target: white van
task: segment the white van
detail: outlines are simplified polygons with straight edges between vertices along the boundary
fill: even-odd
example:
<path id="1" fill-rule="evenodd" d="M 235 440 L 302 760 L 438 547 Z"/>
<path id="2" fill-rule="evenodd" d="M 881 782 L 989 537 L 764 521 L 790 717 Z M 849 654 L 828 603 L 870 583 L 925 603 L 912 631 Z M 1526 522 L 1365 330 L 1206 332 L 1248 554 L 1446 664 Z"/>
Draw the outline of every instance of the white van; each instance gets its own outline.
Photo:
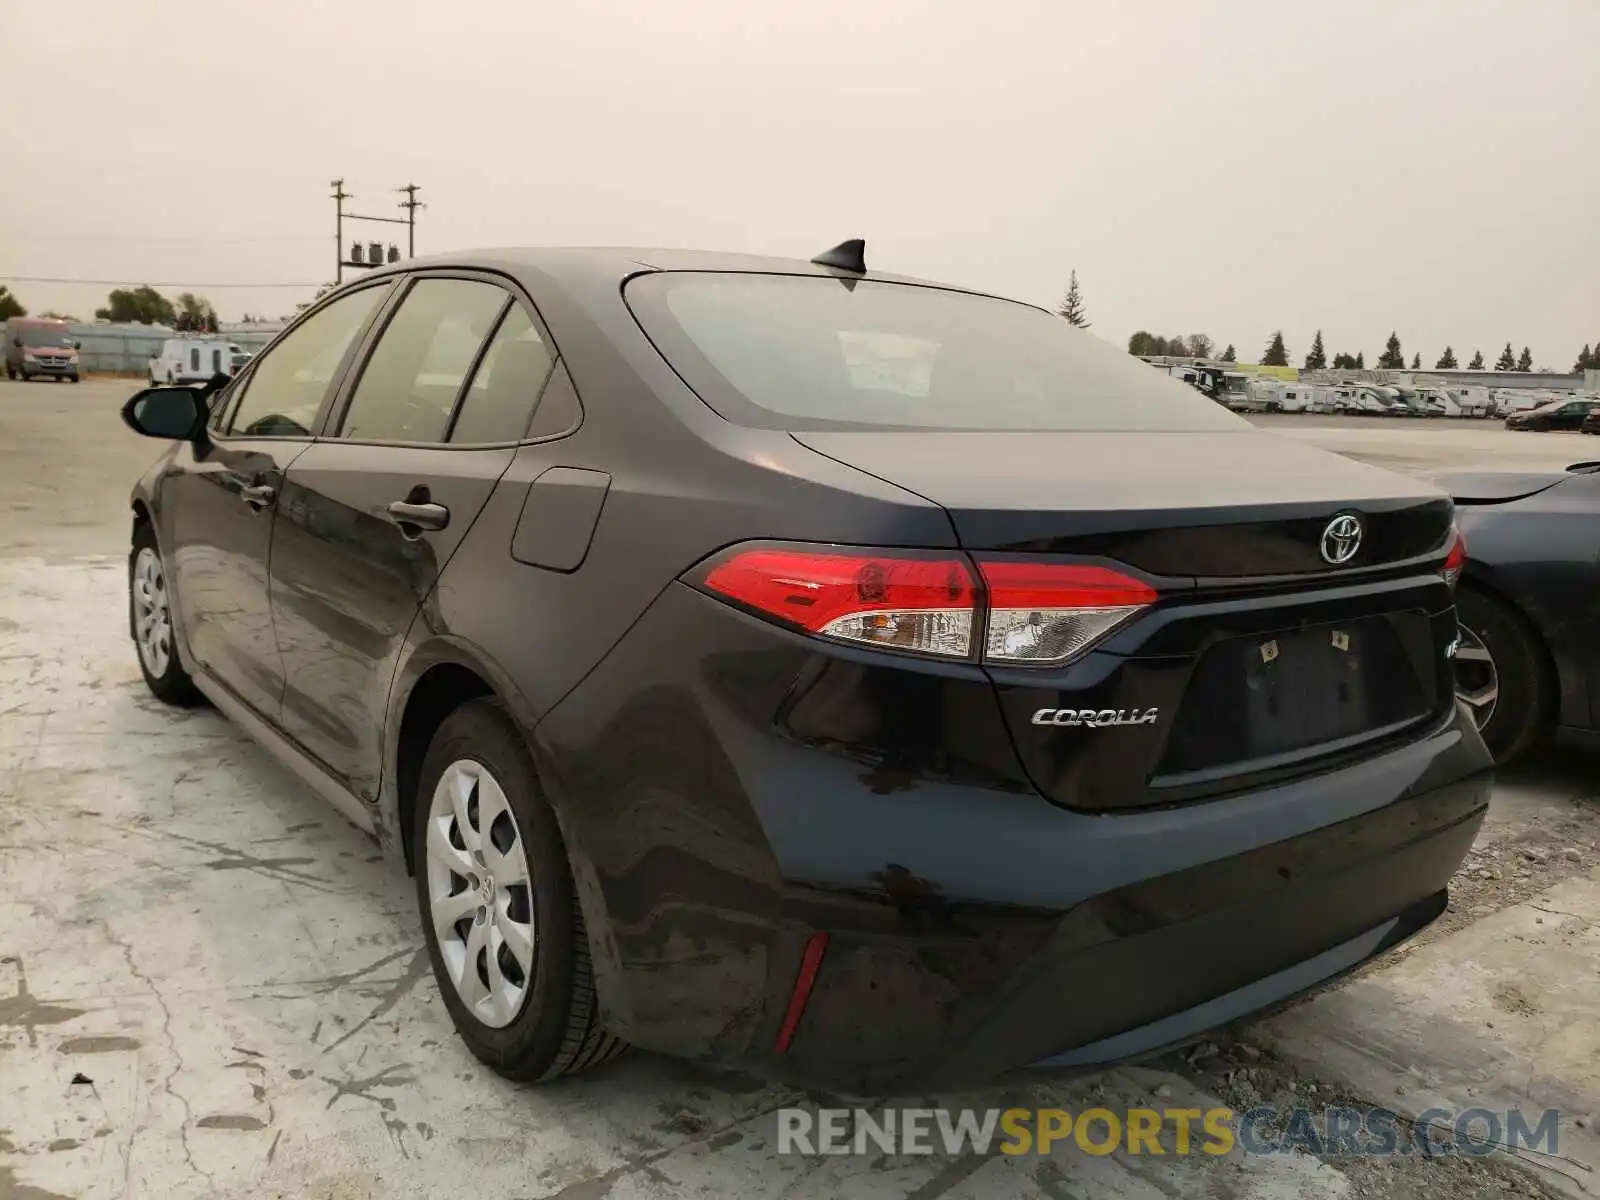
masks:
<path id="1" fill-rule="evenodd" d="M 150 357 L 147 374 L 151 384 L 184 384 L 205 382 L 218 374 L 233 376 L 236 360 L 243 352 L 238 346 L 220 338 L 201 336 L 167 338 L 157 353 Z"/>

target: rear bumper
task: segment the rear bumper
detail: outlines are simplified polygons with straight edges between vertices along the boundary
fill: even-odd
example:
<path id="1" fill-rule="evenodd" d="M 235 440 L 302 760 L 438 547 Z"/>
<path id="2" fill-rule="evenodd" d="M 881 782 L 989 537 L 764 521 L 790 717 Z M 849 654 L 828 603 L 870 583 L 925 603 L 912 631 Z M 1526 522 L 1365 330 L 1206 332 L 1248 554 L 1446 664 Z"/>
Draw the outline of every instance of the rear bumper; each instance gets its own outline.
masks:
<path id="1" fill-rule="evenodd" d="M 537 728 L 536 749 L 570 843 L 606 1020 L 615 1032 L 643 1047 L 745 1067 L 803 1082 L 864 1089 L 962 1083 L 1031 1065 L 1088 1066 L 1151 1052 L 1319 985 L 1416 931 L 1442 911 L 1446 884 L 1473 841 L 1488 803 L 1490 756 L 1460 713 L 1400 746 L 1317 776 L 1173 809 L 1099 814 L 1068 811 L 1038 796 L 1014 765 L 983 771 L 986 721 L 1003 730 L 991 688 L 966 692 L 959 671 L 940 668 L 944 706 L 919 720 L 959 720 L 967 758 L 961 769 L 913 744 L 891 771 L 860 750 L 874 724 L 858 708 L 875 689 L 864 659 L 857 687 L 829 694 L 838 656 L 807 685 L 840 714 L 831 732 L 794 721 L 780 730 L 760 714 L 799 715 L 794 682 L 813 670 L 814 647 L 682 589 L 671 589 L 578 689 Z M 815 984 L 787 1053 L 773 1050 L 809 938 L 829 936 Z M 946 730 L 933 747 L 960 741 Z"/>

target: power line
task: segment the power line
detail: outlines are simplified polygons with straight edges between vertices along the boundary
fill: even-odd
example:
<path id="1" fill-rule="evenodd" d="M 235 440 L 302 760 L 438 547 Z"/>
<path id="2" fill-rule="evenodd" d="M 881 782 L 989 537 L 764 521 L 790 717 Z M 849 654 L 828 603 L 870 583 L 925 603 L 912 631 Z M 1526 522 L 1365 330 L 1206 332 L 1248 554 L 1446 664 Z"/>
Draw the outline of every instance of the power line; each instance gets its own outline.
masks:
<path id="1" fill-rule="evenodd" d="M 300 241 L 320 241 L 322 235 L 307 234 L 215 235 L 149 235 L 127 234 L 37 234 L 29 233 L 28 241 L 67 241 L 190 243 L 234 243 Z"/>
<path id="2" fill-rule="evenodd" d="M 79 279 L 9 275 L 0 275 L 0 282 L 110 286 L 220 289 L 227 288 L 258 289 L 280 288 L 285 289 L 313 288 L 324 286 L 327 281 L 301 282 L 276 281 L 243 283 L 235 282 L 155 281 L 145 280 Z"/>

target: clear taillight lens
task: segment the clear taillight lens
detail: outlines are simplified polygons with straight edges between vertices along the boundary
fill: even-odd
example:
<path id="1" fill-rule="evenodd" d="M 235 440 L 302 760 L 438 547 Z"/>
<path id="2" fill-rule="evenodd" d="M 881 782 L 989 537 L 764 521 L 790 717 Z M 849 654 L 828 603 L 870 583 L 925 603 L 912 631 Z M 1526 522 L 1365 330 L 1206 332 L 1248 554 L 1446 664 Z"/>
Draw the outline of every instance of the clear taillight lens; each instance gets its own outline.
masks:
<path id="1" fill-rule="evenodd" d="M 989 614 L 984 650 L 985 660 L 1019 664 L 1057 664 L 1075 657 L 1154 602 L 1158 594 L 1148 584 L 1118 571 L 1094 565 L 984 560 L 978 564 L 988 595 Z"/>
<path id="2" fill-rule="evenodd" d="M 959 557 L 827 548 L 761 548 L 736 549 L 714 562 L 704 575 L 700 586 L 756 612 L 812 634 L 846 642 L 943 657 L 969 658 L 976 624 L 977 590 L 965 561 Z"/>
<path id="3" fill-rule="evenodd" d="M 1446 583 L 1452 587 L 1456 586 L 1467 560 L 1466 545 L 1464 537 L 1460 530 L 1452 528 L 1452 540 L 1441 571 Z"/>

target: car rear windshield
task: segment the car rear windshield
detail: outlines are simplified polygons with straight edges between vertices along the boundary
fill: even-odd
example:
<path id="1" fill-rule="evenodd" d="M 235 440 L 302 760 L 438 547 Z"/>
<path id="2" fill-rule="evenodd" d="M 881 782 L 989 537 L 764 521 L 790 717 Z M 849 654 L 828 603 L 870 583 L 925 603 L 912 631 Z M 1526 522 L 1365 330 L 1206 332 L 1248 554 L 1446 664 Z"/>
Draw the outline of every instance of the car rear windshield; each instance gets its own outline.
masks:
<path id="1" fill-rule="evenodd" d="M 988 431 L 1236 430 L 1244 421 L 1202 393 L 1058 317 L 1029 305 L 923 285 L 802 275 L 695 272 L 660 272 L 634 277 L 624 296 L 647 336 L 690 387 L 722 417 L 740 424 L 789 429 L 847 428 Z"/>

